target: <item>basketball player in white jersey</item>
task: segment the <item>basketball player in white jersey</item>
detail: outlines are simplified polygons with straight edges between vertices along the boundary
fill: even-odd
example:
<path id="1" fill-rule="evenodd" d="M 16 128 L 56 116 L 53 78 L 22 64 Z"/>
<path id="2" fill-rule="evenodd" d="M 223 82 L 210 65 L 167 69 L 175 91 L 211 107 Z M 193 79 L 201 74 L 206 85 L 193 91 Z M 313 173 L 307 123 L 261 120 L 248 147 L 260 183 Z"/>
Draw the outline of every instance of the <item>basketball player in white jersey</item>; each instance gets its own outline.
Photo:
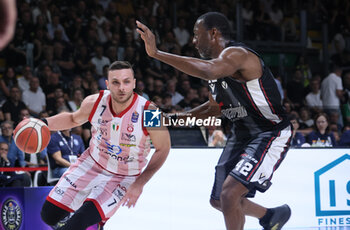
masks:
<path id="1" fill-rule="evenodd" d="M 132 68 L 128 62 L 116 61 L 109 66 L 107 85 L 107 90 L 102 91 L 98 94 L 90 95 L 84 99 L 79 110 L 72 113 L 64 112 L 46 119 L 49 129 L 53 131 L 69 129 L 89 121 L 92 126 L 92 135 L 89 147 L 73 165 L 64 173 L 59 181 L 49 194 L 43 206 L 41 213 L 42 219 L 49 225 L 53 226 L 74 210 L 74 214 L 61 229 L 85 229 L 89 226 L 99 223 L 103 224 L 112 216 L 121 205 L 133 208 L 141 194 L 144 186 L 165 162 L 170 149 L 170 137 L 167 129 L 150 129 L 143 127 L 143 109 L 156 109 L 149 101 L 133 92 L 136 82 Z M 142 171 L 147 162 L 146 158 L 150 150 L 150 140 L 156 149 L 146 168 Z"/>

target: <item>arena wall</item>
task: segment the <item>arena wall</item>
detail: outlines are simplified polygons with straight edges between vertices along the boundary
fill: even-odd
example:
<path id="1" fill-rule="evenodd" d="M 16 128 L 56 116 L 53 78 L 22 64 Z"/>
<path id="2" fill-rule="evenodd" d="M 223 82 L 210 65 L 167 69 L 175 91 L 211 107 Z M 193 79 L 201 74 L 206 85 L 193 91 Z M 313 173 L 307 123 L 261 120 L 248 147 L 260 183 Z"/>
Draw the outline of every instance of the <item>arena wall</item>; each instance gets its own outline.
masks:
<path id="1" fill-rule="evenodd" d="M 222 214 L 210 207 L 209 201 L 214 175 L 214 169 L 222 149 L 172 149 L 166 163 L 163 167 L 145 187 L 142 195 L 135 208 L 128 209 L 123 206 L 108 222 L 105 229 L 130 229 L 175 230 L 179 229 L 186 230 L 225 230 Z M 265 194 L 259 194 L 252 200 L 269 207 L 278 206 L 285 203 L 289 204 L 292 210 L 292 216 L 284 229 L 312 229 L 327 226 L 350 226 L 350 149 L 291 149 L 284 161 L 273 177 L 271 187 Z M 257 220 L 247 217 L 245 229 L 261 229 Z"/>

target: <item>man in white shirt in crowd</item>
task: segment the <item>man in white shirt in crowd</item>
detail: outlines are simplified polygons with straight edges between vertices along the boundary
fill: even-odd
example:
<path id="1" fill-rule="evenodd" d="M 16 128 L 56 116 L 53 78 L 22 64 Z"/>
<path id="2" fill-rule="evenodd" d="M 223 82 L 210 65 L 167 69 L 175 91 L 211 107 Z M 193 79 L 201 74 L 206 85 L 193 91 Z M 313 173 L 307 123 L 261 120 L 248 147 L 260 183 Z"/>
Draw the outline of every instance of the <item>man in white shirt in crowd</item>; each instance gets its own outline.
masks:
<path id="1" fill-rule="evenodd" d="M 342 69 L 338 66 L 335 65 L 332 72 L 322 81 L 321 88 L 321 97 L 323 105 L 324 110 L 326 113 L 330 113 L 335 112 L 339 114 L 339 119 L 341 123 L 341 119 L 342 121 L 340 110 L 340 98 L 342 98 L 343 94 L 343 88 L 341 76 L 342 74 Z"/>
<path id="2" fill-rule="evenodd" d="M 39 81 L 38 77 L 33 76 L 30 81 L 30 87 L 29 89 L 24 91 L 22 95 L 22 100 L 25 104 L 29 110 L 30 114 L 35 117 L 38 117 L 39 113 L 44 110 L 46 109 L 46 98 L 44 93 L 39 88 Z"/>
<path id="3" fill-rule="evenodd" d="M 24 66 L 22 73 L 23 75 L 18 78 L 17 79 L 19 88 L 20 88 L 22 92 L 23 92 L 29 89 L 30 87 L 30 81 L 33 76 L 32 70 L 30 66 L 26 65 L 27 66 Z M 42 89 L 39 85 L 39 90 L 42 91 Z"/>
<path id="4" fill-rule="evenodd" d="M 176 105 L 177 104 L 184 98 L 180 93 L 176 91 L 176 82 L 173 80 L 169 80 L 167 83 L 167 93 L 171 94 L 172 98 L 172 105 Z"/>
<path id="5" fill-rule="evenodd" d="M 311 109 L 315 109 L 317 110 L 322 109 L 323 104 L 321 99 L 320 82 L 318 78 L 312 78 L 310 82 L 310 86 L 311 92 L 307 94 L 306 98 L 306 102 L 307 106 Z"/>
<path id="6" fill-rule="evenodd" d="M 181 47 L 182 47 L 188 43 L 190 37 L 190 33 L 189 32 L 186 28 L 186 22 L 184 18 L 180 18 L 178 22 L 178 26 L 175 28 L 173 30 L 174 33 L 177 41 Z"/>
<path id="7" fill-rule="evenodd" d="M 101 45 L 97 45 L 95 49 L 95 54 L 91 61 L 95 66 L 96 70 L 96 74 L 100 76 L 104 75 L 103 74 L 103 67 L 107 65 L 109 66 L 110 65 L 110 61 L 108 57 L 103 56 L 103 47 Z"/>

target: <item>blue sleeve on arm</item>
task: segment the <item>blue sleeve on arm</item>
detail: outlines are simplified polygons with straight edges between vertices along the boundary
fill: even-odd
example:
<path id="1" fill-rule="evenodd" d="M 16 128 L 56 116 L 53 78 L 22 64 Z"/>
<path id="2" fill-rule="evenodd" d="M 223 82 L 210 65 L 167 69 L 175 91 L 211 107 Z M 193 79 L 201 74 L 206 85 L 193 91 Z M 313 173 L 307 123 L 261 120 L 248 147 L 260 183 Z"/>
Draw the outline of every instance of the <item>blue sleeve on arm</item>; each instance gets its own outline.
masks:
<path id="1" fill-rule="evenodd" d="M 333 133 L 330 133 L 332 144 L 333 147 L 338 146 Z"/>
<path id="2" fill-rule="evenodd" d="M 40 159 L 45 160 L 46 160 L 47 150 L 47 148 L 44 149 L 44 150 L 40 152 Z"/>
<path id="3" fill-rule="evenodd" d="M 307 144 L 308 142 L 311 146 L 313 140 L 315 139 L 314 134 L 312 131 L 307 137 L 306 140 L 307 138 Z"/>
<path id="4" fill-rule="evenodd" d="M 345 131 L 341 137 L 339 142 L 338 145 L 342 147 L 349 147 L 350 145 L 350 129 L 349 131 Z"/>
<path id="5" fill-rule="evenodd" d="M 22 151 L 18 149 L 17 154 L 18 160 L 21 167 L 25 167 L 26 165 L 26 163 L 24 157 L 25 155 L 23 151 L 22 153 Z"/>
<path id="6" fill-rule="evenodd" d="M 50 141 L 46 149 L 47 149 L 47 154 L 52 154 L 58 151 L 61 151 L 59 144 L 60 138 L 55 132 L 51 137 Z"/>

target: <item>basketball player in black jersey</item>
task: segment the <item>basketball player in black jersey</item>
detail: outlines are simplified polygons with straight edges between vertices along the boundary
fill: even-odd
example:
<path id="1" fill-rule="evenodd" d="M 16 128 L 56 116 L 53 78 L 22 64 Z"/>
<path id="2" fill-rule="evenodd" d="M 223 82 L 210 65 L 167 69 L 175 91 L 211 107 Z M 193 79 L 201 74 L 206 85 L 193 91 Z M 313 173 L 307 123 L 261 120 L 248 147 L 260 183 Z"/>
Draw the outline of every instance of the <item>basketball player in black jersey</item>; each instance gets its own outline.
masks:
<path id="1" fill-rule="evenodd" d="M 181 56 L 163 52 L 157 49 L 154 35 L 146 26 L 137 21 L 138 31 L 145 43 L 145 48 L 148 55 L 174 67 L 185 73 L 208 81 L 210 90 L 209 101 L 191 111 L 192 115 L 201 118 L 216 115 L 223 115 L 232 122 L 233 126 L 225 148 L 216 167 L 215 180 L 211 196 L 210 202 L 213 207 L 223 212 L 227 230 L 243 230 L 246 215 L 258 218 L 261 225 L 266 229 L 279 230 L 288 220 L 292 212 L 288 205 L 268 209 L 250 201 L 247 197 L 254 197 L 256 191 L 265 192 L 271 184 L 272 175 L 284 158 L 289 147 L 292 135 L 292 127 L 281 104 L 281 98 L 272 74 L 269 69 L 257 53 L 244 45 L 230 40 L 231 31 L 228 20 L 222 13 L 210 12 L 199 17 L 195 23 L 193 43 L 203 59 Z"/>

